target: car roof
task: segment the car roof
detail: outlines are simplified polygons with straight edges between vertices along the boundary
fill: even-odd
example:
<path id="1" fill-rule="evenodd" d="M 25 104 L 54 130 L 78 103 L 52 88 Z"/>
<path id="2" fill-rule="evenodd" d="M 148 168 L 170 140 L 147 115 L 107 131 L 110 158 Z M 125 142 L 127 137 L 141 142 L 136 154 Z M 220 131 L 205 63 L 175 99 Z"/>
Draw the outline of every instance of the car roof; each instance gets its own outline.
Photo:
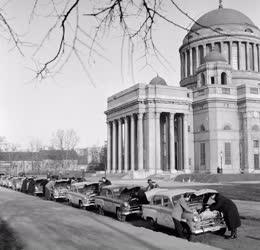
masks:
<path id="1" fill-rule="evenodd" d="M 121 188 L 125 188 L 129 189 L 137 187 L 141 187 L 140 185 L 130 184 L 114 184 L 110 185 L 107 185 L 102 187 L 102 189 L 110 189 Z"/>
<path id="2" fill-rule="evenodd" d="M 184 194 L 187 193 L 194 193 L 197 191 L 194 189 L 170 189 L 172 190 L 166 189 L 160 189 L 162 190 L 157 190 L 159 191 L 155 193 L 154 196 L 156 195 L 160 195 L 171 196 L 171 197 Z"/>
<path id="3" fill-rule="evenodd" d="M 89 182 L 85 181 L 83 182 L 79 182 L 71 184 L 71 186 L 81 187 L 82 186 L 96 184 L 100 184 L 97 182 Z"/>
<path id="4" fill-rule="evenodd" d="M 55 183 L 64 183 L 69 181 L 69 179 L 59 179 L 61 180 L 56 180 Z"/>

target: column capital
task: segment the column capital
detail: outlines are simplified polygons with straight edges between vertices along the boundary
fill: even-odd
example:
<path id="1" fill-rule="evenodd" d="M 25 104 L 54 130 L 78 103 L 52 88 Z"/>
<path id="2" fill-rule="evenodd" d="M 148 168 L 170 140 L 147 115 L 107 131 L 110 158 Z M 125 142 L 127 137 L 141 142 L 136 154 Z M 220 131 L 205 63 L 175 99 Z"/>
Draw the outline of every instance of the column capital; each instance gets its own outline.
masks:
<path id="1" fill-rule="evenodd" d="M 161 112 L 154 112 L 155 118 L 157 119 L 161 118 L 160 117 Z"/>
<path id="2" fill-rule="evenodd" d="M 143 118 L 144 113 L 143 112 L 139 112 L 137 115 L 138 119 L 139 120 Z"/>

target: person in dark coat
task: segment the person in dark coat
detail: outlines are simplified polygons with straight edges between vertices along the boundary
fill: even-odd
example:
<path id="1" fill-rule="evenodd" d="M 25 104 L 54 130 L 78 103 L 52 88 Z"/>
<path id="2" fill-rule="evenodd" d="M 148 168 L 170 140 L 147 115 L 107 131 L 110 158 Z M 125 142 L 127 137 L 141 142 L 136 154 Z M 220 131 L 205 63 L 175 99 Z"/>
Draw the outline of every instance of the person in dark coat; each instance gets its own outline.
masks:
<path id="1" fill-rule="evenodd" d="M 237 228 L 241 226 L 241 223 L 239 213 L 237 208 L 233 201 L 225 197 L 218 193 L 216 194 L 214 194 L 210 197 L 216 202 L 209 206 L 209 208 L 211 211 L 216 210 L 222 213 L 223 213 L 223 215 L 224 219 L 229 231 L 231 231 L 231 235 L 226 238 L 230 238 L 234 239 L 237 238 Z"/>
<path id="2" fill-rule="evenodd" d="M 35 182 L 34 178 L 30 178 L 29 181 L 27 193 L 31 195 L 34 195 L 35 191 Z"/>
<path id="3" fill-rule="evenodd" d="M 159 185 L 154 181 L 151 180 L 153 179 L 149 179 L 147 180 L 148 186 L 146 187 L 146 191 L 149 191 L 155 188 L 159 188 Z"/>
<path id="4" fill-rule="evenodd" d="M 27 193 L 27 188 L 28 178 L 27 177 L 23 180 L 21 188 L 21 192 L 26 193 Z"/>

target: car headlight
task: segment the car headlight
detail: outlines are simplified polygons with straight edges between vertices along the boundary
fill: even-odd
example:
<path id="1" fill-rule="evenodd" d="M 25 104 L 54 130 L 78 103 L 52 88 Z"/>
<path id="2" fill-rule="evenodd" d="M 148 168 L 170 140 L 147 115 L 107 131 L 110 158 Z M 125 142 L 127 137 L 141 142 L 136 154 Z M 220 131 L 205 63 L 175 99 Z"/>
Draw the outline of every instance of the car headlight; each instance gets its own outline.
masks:
<path id="1" fill-rule="evenodd" d="M 193 219 L 194 223 L 195 222 L 201 221 L 200 220 L 199 216 L 194 216 Z"/>
<path id="2" fill-rule="evenodd" d="M 129 203 L 128 202 L 124 202 L 123 205 L 124 210 L 125 209 L 129 209 L 130 207 Z"/>
<path id="3" fill-rule="evenodd" d="M 54 190 L 54 195 L 59 195 L 59 192 L 56 190 Z"/>

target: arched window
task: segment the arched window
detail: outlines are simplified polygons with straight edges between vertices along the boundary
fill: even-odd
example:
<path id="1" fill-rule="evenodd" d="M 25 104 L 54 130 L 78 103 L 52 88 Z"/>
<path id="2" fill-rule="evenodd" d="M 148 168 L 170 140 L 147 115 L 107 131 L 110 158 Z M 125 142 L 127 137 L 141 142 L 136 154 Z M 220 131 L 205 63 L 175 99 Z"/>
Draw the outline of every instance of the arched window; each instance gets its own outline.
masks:
<path id="1" fill-rule="evenodd" d="M 202 72 L 201 77 L 201 86 L 205 86 L 206 83 L 204 74 Z"/>
<path id="2" fill-rule="evenodd" d="M 205 128 L 203 124 L 200 126 L 200 132 L 204 132 L 205 130 Z"/>
<path id="3" fill-rule="evenodd" d="M 221 84 L 223 85 L 227 85 L 227 74 L 224 72 L 222 72 L 221 75 Z"/>
<path id="4" fill-rule="evenodd" d="M 253 30 L 249 28 L 245 29 L 245 32 L 253 33 Z"/>
<path id="5" fill-rule="evenodd" d="M 259 130 L 259 126 L 257 125 L 255 125 L 252 127 L 252 131 L 258 132 Z"/>
<path id="6" fill-rule="evenodd" d="M 224 128 L 224 130 L 231 130 L 231 129 L 230 125 L 225 125 Z"/>

